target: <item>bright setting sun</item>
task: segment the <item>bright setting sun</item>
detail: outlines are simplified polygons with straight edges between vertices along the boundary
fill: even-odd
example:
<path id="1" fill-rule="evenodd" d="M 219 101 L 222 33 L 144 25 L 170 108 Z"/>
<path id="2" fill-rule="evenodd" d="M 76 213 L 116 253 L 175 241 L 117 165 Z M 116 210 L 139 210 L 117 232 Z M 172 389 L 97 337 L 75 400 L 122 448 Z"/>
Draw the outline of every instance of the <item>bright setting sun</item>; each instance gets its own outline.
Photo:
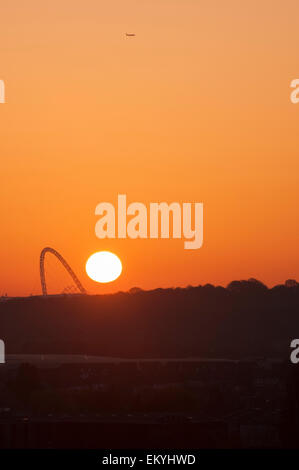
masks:
<path id="1" fill-rule="evenodd" d="M 97 282 L 104 283 L 108 283 L 113 281 L 117 279 L 120 275 L 122 271 L 122 264 L 119 258 L 114 254 L 110 252 L 106 251 L 103 251 L 94 253 L 90 256 L 86 263 L 86 271 L 89 277 L 93 280 Z"/>

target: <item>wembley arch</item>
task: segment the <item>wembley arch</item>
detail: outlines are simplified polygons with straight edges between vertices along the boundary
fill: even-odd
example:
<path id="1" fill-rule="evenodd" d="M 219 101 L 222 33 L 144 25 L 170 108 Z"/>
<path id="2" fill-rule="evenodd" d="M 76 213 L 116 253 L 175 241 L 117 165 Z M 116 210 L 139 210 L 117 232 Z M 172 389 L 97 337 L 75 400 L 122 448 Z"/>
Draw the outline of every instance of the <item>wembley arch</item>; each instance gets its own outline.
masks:
<path id="1" fill-rule="evenodd" d="M 76 275 L 70 266 L 58 251 L 50 247 L 46 247 L 41 251 L 40 258 L 40 276 L 42 291 L 42 293 L 45 297 L 47 294 L 47 289 L 45 273 L 45 257 L 46 253 L 53 254 L 60 262 L 69 274 L 73 280 L 79 290 L 83 294 L 87 293 Z"/>

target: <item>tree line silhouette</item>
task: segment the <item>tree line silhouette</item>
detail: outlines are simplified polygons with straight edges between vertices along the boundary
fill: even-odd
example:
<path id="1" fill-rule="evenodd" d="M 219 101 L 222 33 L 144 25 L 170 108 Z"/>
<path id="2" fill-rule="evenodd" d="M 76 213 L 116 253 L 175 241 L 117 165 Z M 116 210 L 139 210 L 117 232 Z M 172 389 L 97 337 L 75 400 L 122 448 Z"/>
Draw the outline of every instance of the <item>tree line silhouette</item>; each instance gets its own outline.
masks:
<path id="1" fill-rule="evenodd" d="M 0 337 L 4 340 L 6 347 L 6 354 L 82 354 L 134 358 L 207 357 L 243 358 L 262 357 L 287 359 L 290 354 L 290 341 L 299 337 L 299 284 L 294 280 L 288 280 L 284 284 L 269 288 L 255 279 L 239 281 L 232 281 L 226 288 L 208 284 L 203 286 L 145 291 L 135 287 L 128 292 L 121 292 L 111 295 L 101 295 L 93 296 L 81 295 L 17 298 L 0 303 Z"/>

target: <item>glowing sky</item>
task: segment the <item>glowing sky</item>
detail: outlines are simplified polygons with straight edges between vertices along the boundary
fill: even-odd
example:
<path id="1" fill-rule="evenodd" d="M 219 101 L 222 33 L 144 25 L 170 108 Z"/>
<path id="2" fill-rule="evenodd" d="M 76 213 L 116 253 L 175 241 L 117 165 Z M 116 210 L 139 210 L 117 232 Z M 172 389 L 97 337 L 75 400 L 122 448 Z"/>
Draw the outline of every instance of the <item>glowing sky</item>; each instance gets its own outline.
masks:
<path id="1" fill-rule="evenodd" d="M 12 0 L 1 3 L 0 62 L 0 78 L 5 80 L 7 103 L 0 106 L 1 187 L 0 278 L 0 294 L 23 295 L 40 292 L 38 265 L 39 253 L 44 246 L 53 246 L 67 259 L 88 291 L 96 293 L 126 290 L 134 286 L 147 288 L 206 283 L 226 284 L 233 279 L 256 277 L 270 285 L 299 276 L 298 231 L 298 140 L 299 106 L 290 102 L 290 81 L 299 77 L 298 29 L 299 5 L 297 1 L 119 0 L 54 0 L 50 2 Z M 115 203 L 119 193 L 127 194 L 129 200 L 147 204 L 152 201 L 204 202 L 204 245 L 199 251 L 183 250 L 181 240 L 99 240 L 95 235 L 95 207 L 101 200 Z M 112 284 L 97 286 L 85 273 L 85 261 L 94 251 L 111 250 L 123 261 L 123 274 Z M 53 284 L 53 291 L 61 291 L 64 287 L 58 277 Z M 125 38 L 125 32 L 136 32 L 136 38 Z"/>

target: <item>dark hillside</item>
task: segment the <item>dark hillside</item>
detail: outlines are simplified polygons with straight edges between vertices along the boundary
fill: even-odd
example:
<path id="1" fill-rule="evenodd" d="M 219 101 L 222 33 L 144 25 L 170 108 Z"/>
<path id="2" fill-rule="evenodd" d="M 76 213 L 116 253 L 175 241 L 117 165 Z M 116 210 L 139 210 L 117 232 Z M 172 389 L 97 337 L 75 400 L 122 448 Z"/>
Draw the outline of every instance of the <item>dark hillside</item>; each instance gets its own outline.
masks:
<path id="1" fill-rule="evenodd" d="M 132 357 L 232 357 L 239 358 L 259 356 L 286 358 L 289 354 L 291 340 L 299 337 L 299 284 L 292 282 L 269 289 L 254 279 L 247 281 L 234 281 L 226 288 L 209 285 L 182 289 L 159 289 L 152 291 L 138 291 L 101 296 L 55 296 L 46 298 L 36 297 L 9 300 L 0 304 L 0 338 L 5 341 L 7 354 L 33 353 L 58 354 L 81 354 Z"/>

